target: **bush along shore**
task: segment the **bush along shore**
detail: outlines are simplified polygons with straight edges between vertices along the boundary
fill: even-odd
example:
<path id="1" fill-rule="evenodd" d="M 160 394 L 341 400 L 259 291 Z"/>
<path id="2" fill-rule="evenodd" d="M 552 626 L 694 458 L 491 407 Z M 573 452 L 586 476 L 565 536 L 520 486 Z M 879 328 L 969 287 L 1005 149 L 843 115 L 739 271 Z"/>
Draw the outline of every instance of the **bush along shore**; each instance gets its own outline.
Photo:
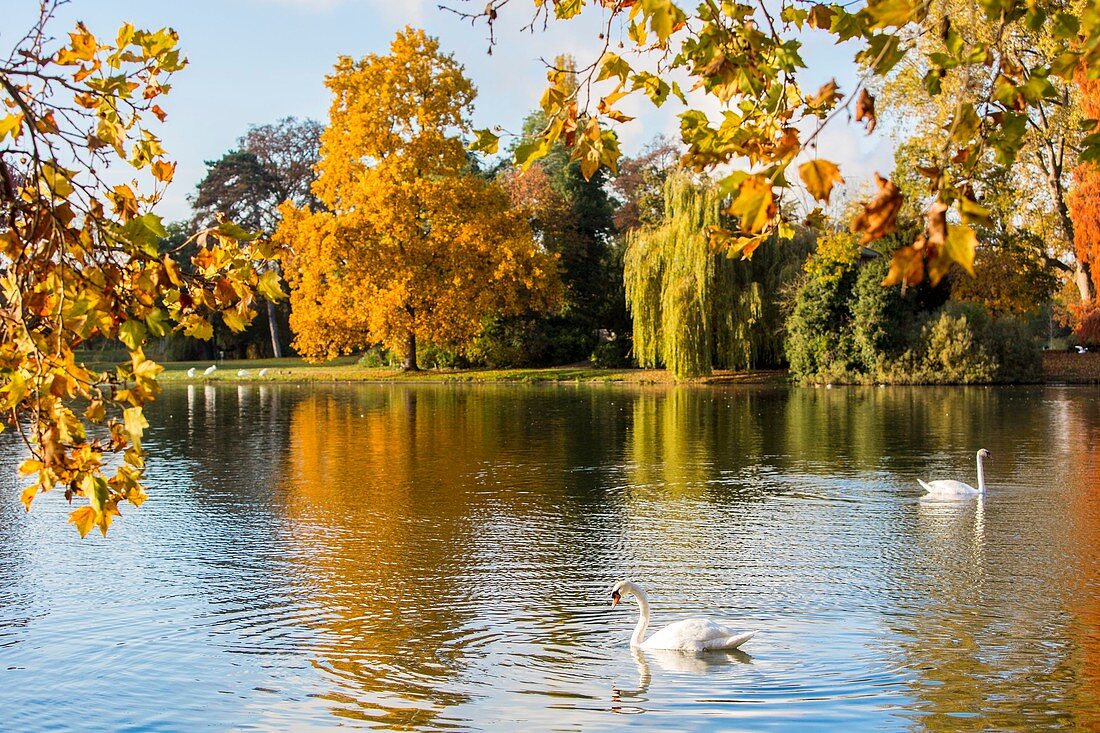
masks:
<path id="1" fill-rule="evenodd" d="M 954 384 L 1033 383 L 1044 380 L 1042 353 L 1038 341 L 1024 320 L 1007 316 L 992 317 L 980 304 L 949 301 L 950 289 L 945 284 L 935 289 L 925 284 L 907 288 L 881 285 L 889 267 L 884 258 L 860 264 L 857 260 L 812 263 L 796 293 L 787 326 L 786 351 L 793 379 L 804 384 Z"/>

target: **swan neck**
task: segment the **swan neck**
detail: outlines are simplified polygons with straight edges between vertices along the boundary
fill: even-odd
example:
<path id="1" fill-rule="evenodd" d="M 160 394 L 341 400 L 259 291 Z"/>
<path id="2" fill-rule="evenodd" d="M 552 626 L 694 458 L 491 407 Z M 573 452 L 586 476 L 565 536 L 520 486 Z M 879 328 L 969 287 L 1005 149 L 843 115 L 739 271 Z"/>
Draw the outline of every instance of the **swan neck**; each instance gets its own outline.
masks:
<path id="1" fill-rule="evenodd" d="M 630 641 L 632 647 L 636 647 L 641 645 L 646 630 L 649 624 L 650 611 L 647 597 L 644 591 L 639 588 L 635 587 L 634 592 L 638 602 L 640 610 L 640 615 Z"/>
<path id="2" fill-rule="evenodd" d="M 985 493 L 985 480 L 984 471 L 983 456 L 979 453 L 977 456 L 977 466 L 978 488 L 979 493 Z"/>

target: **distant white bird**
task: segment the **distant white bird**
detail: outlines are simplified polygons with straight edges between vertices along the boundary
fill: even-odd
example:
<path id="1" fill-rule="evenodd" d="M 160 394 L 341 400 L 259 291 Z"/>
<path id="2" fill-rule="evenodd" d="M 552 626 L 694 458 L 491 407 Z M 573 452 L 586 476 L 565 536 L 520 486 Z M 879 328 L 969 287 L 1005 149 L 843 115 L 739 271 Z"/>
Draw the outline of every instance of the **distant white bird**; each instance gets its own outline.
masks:
<path id="1" fill-rule="evenodd" d="M 197 370 L 193 367 L 187 370 L 186 374 L 188 378 L 193 378 L 195 375 L 196 371 Z"/>
<path id="2" fill-rule="evenodd" d="M 249 371 L 246 369 L 239 369 L 237 373 L 237 376 L 242 378 L 250 376 L 249 375 Z"/>
<path id="3" fill-rule="evenodd" d="M 929 482 L 917 479 L 921 486 L 930 494 L 937 496 L 969 496 L 985 493 L 985 481 L 983 460 L 992 456 L 987 449 L 983 448 L 976 453 L 978 484 L 977 488 L 956 480 L 937 480 Z"/>
<path id="4" fill-rule="evenodd" d="M 216 364 L 211 366 L 204 370 L 203 375 L 206 376 L 212 375 L 217 368 Z"/>
<path id="5" fill-rule="evenodd" d="M 263 368 L 258 372 L 258 376 L 262 378 L 267 376 L 266 375 L 268 374 L 269 370 L 268 368 Z"/>

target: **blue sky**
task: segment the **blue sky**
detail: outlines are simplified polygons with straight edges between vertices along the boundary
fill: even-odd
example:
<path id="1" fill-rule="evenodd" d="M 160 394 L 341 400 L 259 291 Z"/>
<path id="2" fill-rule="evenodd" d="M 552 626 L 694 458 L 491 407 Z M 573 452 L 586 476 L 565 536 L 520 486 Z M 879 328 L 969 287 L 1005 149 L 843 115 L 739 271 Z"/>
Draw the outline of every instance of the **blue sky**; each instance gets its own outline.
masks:
<path id="1" fill-rule="evenodd" d="M 463 65 L 480 92 L 473 112 L 476 127 L 499 125 L 515 131 L 526 114 L 535 108 L 546 78 L 540 58 L 568 51 L 584 62 L 599 53 L 595 13 L 588 20 L 552 24 L 548 31 L 522 32 L 534 3 L 517 0 L 507 7 L 498 31 L 499 43 L 490 57 L 486 30 L 438 9 L 436 0 L 188 0 L 169 3 L 129 0 L 75 0 L 62 8 L 50 30 L 62 39 L 77 20 L 85 21 L 94 34 L 112 34 L 124 20 L 149 29 L 167 25 L 177 30 L 190 65 L 173 78 L 173 90 L 162 105 L 170 116 L 161 129 L 164 144 L 178 164 L 176 177 L 158 211 L 168 220 L 188 217 L 187 197 L 205 172 L 204 161 L 219 158 L 251 124 L 264 124 L 288 115 L 326 120 L 329 98 L 322 81 L 339 55 L 359 56 L 385 52 L 395 32 L 409 23 L 429 30 Z M 830 159 L 840 162 L 850 185 L 856 187 L 875 170 L 889 171 L 892 145 L 882 132 L 868 139 L 860 130 L 841 121 L 824 133 L 822 146 Z M 803 78 L 807 86 L 821 84 L 833 77 L 849 89 L 854 75 L 851 49 L 835 48 L 820 34 L 807 37 L 803 55 L 810 66 Z M 624 105 L 624 110 L 638 119 L 619 128 L 625 153 L 632 154 L 656 134 L 677 132 L 676 105 L 657 111 L 641 101 Z M 0 0 L 0 49 L 5 55 L 36 17 L 37 0 Z"/>

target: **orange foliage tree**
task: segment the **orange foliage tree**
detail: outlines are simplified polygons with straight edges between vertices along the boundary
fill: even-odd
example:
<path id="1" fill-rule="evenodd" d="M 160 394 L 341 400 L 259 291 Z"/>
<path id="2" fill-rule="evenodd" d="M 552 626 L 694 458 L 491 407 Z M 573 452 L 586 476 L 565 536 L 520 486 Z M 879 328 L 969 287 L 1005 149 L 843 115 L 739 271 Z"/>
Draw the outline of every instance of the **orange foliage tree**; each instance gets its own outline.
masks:
<path id="1" fill-rule="evenodd" d="M 470 171 L 461 135 L 469 130 L 468 112 L 476 92 L 453 57 L 441 52 L 437 41 L 416 28 L 398 32 L 388 56 L 370 55 L 358 61 L 342 56 L 327 84 L 334 94 L 329 127 L 323 135 L 319 176 L 314 191 L 324 210 L 285 205 L 277 238 L 291 249 L 286 268 L 297 349 L 307 357 L 322 360 L 379 342 L 404 354 L 407 369 L 415 369 L 417 339 L 459 348 L 478 335 L 487 316 L 507 315 L 551 306 L 561 294 L 556 261 L 537 246 L 524 215 L 511 209 L 507 193 Z"/>
<path id="2" fill-rule="evenodd" d="M 1100 164 L 1093 162 L 1083 162 L 1074 169 L 1074 187 L 1067 199 L 1074 225 L 1074 243 L 1077 257 L 1091 263 L 1100 263 Z M 1079 73 L 1077 78 L 1081 91 L 1080 100 L 1082 111 L 1086 117 L 1094 119 L 1100 118 L 1100 79 L 1087 79 L 1084 73 Z M 1094 267 L 1092 271 L 1093 280 L 1100 288 L 1100 268 Z"/>
<path id="3" fill-rule="evenodd" d="M 1074 185 L 1067 198 L 1067 202 L 1074 227 L 1075 254 L 1080 261 L 1092 264 L 1092 275 L 1094 283 L 1100 288 L 1100 234 L 1100 163 L 1089 161 L 1078 164 L 1074 171 Z M 1078 339 L 1085 343 L 1094 344 L 1100 343 L 1100 310 L 1094 302 L 1087 301 L 1071 307 L 1076 322 L 1075 329 Z M 1084 72 L 1079 72 L 1076 78 L 1081 90 L 1080 101 L 1082 111 L 1087 118 L 1100 118 L 1100 79 L 1089 79 Z"/>

